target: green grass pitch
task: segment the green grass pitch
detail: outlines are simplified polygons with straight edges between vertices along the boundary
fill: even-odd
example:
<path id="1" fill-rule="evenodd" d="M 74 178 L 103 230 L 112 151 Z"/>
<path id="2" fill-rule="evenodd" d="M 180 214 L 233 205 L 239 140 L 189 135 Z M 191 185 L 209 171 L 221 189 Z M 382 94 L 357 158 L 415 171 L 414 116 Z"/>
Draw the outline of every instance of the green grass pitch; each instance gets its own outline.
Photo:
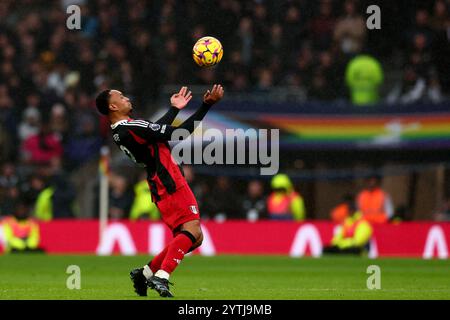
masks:
<path id="1" fill-rule="evenodd" d="M 450 299 L 450 260 L 390 259 L 370 259 L 350 257 L 304 258 L 293 258 L 278 256 L 225 256 L 205 257 L 194 255 L 185 258 L 170 280 L 176 284 L 172 289 L 176 299 L 189 300 L 248 300 L 252 299 L 259 300 L 344 299 Z M 130 269 L 144 265 L 149 258 L 145 256 L 121 256 L 101 257 L 93 256 L 5 255 L 0 258 L 0 299 L 67 299 L 71 300 L 86 299 L 94 300 L 115 299 L 132 299 L 147 300 L 160 299 L 156 292 L 149 290 L 148 297 L 137 297 L 133 291 L 129 275 Z M 81 290 L 68 290 L 65 284 L 69 276 L 66 272 L 68 265 L 79 265 L 81 272 Z M 381 290 L 368 290 L 366 284 L 369 276 L 366 272 L 369 265 L 378 265 L 381 270 Z"/>

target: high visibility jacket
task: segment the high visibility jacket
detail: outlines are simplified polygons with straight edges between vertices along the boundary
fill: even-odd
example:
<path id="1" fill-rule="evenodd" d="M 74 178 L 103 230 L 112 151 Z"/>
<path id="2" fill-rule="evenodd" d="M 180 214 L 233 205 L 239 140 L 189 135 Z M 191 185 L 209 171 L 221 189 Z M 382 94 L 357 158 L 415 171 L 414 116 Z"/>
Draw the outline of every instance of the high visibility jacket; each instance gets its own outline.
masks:
<path id="1" fill-rule="evenodd" d="M 379 62 L 371 56 L 365 55 L 359 55 L 351 60 L 348 65 L 345 72 L 346 82 L 351 91 L 351 99 L 354 105 L 365 105 L 377 103 L 379 100 L 379 94 L 378 90 L 383 81 L 383 71 Z"/>
<path id="2" fill-rule="evenodd" d="M 39 225 L 32 219 L 18 220 L 14 217 L 9 217 L 4 220 L 2 224 L 6 247 L 7 252 L 13 249 L 20 250 L 31 249 L 35 249 L 39 246 L 40 236 Z"/>
<path id="3" fill-rule="evenodd" d="M 286 215 L 291 214 L 294 220 L 305 220 L 305 208 L 303 199 L 300 194 L 294 191 L 289 192 L 291 193 L 274 192 L 269 195 L 267 202 L 267 207 L 269 216 Z"/>
<path id="4" fill-rule="evenodd" d="M 332 240 L 332 244 L 342 249 L 353 247 L 363 247 L 369 242 L 371 237 L 373 233 L 373 229 L 369 222 L 364 218 L 360 212 L 356 212 L 353 216 L 348 218 L 339 226 L 339 230 L 334 236 Z"/>
<path id="5" fill-rule="evenodd" d="M 130 220 L 136 220 L 145 215 L 148 215 L 151 220 L 160 220 L 160 214 L 158 209 L 155 204 L 151 200 L 151 194 L 146 179 L 137 183 L 134 187 L 135 197 L 131 208 L 130 215 Z"/>
<path id="6" fill-rule="evenodd" d="M 331 214 L 332 221 L 338 223 L 342 223 L 345 219 L 349 217 L 351 213 L 350 214 L 350 209 L 348 204 L 346 203 L 342 203 L 333 208 L 332 210 L 330 216 Z"/>
<path id="7" fill-rule="evenodd" d="M 35 217 L 40 220 L 47 221 L 51 220 L 53 217 L 53 211 L 52 198 L 54 191 L 53 187 L 48 187 L 40 192 L 38 196 L 36 201 L 35 212 Z"/>
<path id="8" fill-rule="evenodd" d="M 357 198 L 357 202 L 358 210 L 361 212 L 365 219 L 371 223 L 385 223 L 392 214 L 392 207 L 389 196 L 380 188 L 377 188 L 373 190 L 364 190 L 360 192 Z"/>

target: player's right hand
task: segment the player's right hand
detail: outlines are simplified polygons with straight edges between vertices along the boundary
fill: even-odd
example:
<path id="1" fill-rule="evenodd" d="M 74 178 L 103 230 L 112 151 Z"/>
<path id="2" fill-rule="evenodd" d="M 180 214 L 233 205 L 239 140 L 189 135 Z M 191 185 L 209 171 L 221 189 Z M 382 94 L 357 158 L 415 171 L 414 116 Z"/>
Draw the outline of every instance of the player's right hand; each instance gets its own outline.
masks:
<path id="1" fill-rule="evenodd" d="M 204 94 L 204 98 L 203 99 L 204 103 L 211 105 L 216 103 L 222 99 L 224 94 L 224 90 L 222 86 L 220 85 L 214 85 L 211 91 L 209 90 Z"/>
<path id="2" fill-rule="evenodd" d="M 179 92 L 171 96 L 170 101 L 171 101 L 171 105 L 179 109 L 182 109 L 188 104 L 192 97 L 192 94 L 190 90 L 189 93 L 187 87 L 182 87 Z"/>

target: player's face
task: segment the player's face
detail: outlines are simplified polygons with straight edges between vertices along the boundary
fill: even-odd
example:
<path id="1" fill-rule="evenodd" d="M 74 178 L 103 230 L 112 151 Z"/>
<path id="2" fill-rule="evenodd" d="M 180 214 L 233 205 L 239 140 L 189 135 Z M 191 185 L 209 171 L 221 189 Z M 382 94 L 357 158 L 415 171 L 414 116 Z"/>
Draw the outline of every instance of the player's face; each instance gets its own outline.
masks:
<path id="1" fill-rule="evenodd" d="M 110 104 L 113 110 L 115 110 L 121 113 L 126 115 L 130 114 L 133 108 L 129 98 L 124 96 L 121 91 L 115 90 L 111 90 L 110 95 Z"/>

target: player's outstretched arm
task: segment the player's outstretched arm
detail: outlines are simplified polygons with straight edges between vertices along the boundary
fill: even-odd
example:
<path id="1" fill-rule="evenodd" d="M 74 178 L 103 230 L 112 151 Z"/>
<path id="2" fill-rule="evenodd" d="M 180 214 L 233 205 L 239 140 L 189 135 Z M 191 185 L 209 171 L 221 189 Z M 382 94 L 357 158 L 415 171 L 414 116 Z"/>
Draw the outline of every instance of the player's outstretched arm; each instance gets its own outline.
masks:
<path id="1" fill-rule="evenodd" d="M 204 117 L 209 110 L 212 105 L 218 102 L 223 98 L 224 94 L 224 90 L 222 86 L 215 84 L 211 90 L 207 90 L 203 97 L 203 102 L 200 108 L 192 115 L 178 127 L 188 130 L 191 134 L 199 123 Z"/>
<path id="2" fill-rule="evenodd" d="M 172 124 L 178 114 L 179 110 L 183 109 L 187 105 L 193 96 L 190 90 L 189 92 L 187 87 L 182 87 L 179 92 L 172 95 L 170 99 L 171 103 L 171 108 L 159 119 L 154 123 L 161 124 Z"/>
<path id="3" fill-rule="evenodd" d="M 198 110 L 182 123 L 179 127 L 175 127 L 168 124 L 150 123 L 144 124 L 140 121 L 136 124 L 132 121 L 124 125 L 133 126 L 135 130 L 140 133 L 134 132 L 139 136 L 149 141 L 170 141 L 172 138 L 172 134 L 176 129 L 181 128 L 187 130 L 190 134 L 194 131 L 196 127 L 202 120 L 212 105 L 218 102 L 223 98 L 224 92 L 222 85 L 214 85 L 212 89 L 207 91 L 204 95 L 202 104 Z M 187 92 L 184 99 L 189 101 L 191 97 L 186 98 Z"/>

